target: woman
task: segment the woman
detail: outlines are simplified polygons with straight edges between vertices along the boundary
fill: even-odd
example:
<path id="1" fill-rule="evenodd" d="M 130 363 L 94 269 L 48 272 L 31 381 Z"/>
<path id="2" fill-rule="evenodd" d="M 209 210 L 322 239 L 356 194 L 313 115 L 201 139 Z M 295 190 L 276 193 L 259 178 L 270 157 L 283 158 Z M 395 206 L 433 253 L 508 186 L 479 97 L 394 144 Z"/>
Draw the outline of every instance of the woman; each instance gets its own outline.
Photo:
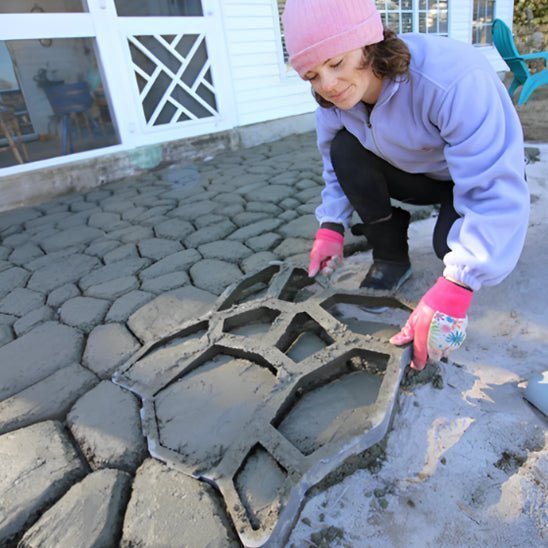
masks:
<path id="1" fill-rule="evenodd" d="M 411 274 L 407 237 L 409 212 L 391 205 L 391 198 L 409 204 L 439 204 L 440 209 L 433 236 L 434 251 L 444 263 L 443 274 L 421 300 L 400 332 L 390 340 L 397 345 L 413 342 L 412 368 L 423 369 L 428 357 L 436 361 L 463 343 L 472 291 L 501 282 L 515 267 L 523 246 L 528 222 L 529 198 L 524 175 L 523 137 L 519 120 L 503 84 L 485 58 L 471 46 L 445 38 L 418 34 L 396 35 L 384 27 L 372 0 L 287 0 L 283 16 L 284 34 L 291 63 L 302 79 L 309 80 L 319 106 L 316 116 L 318 144 L 323 159 L 325 187 L 316 215 L 320 224 L 310 255 L 309 276 L 313 276 L 342 257 L 344 233 L 355 210 L 363 222 L 360 229 L 372 246 L 373 263 L 362 283 L 362 287 L 395 291 Z"/>

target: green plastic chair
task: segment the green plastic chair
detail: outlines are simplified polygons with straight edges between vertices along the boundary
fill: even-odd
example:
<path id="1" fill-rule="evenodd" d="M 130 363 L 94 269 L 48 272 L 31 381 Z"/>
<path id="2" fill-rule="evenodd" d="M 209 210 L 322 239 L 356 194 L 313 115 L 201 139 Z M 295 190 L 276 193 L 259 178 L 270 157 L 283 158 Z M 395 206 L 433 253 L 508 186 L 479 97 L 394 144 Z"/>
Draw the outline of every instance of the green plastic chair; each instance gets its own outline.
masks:
<path id="1" fill-rule="evenodd" d="M 534 74 L 530 73 L 527 62 L 536 59 L 544 59 L 545 67 L 548 63 L 548 51 L 528 54 L 520 54 L 517 49 L 510 29 L 501 19 L 495 19 L 493 23 L 493 30 L 492 32 L 494 44 L 499 53 L 513 73 L 514 78 L 508 90 L 510 97 L 513 97 L 514 93 L 519 86 L 523 85 L 518 101 L 517 105 L 524 105 L 531 95 L 534 90 L 543 85 L 548 84 L 548 69 L 546 68 Z"/>

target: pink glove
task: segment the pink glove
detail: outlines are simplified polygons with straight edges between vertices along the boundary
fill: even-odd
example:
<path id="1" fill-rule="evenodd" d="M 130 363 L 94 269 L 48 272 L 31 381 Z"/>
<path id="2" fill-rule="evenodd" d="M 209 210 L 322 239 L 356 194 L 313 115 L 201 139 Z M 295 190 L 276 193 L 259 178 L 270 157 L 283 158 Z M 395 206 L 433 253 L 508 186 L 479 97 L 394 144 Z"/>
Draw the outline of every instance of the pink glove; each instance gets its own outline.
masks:
<path id="1" fill-rule="evenodd" d="M 435 361 L 447 356 L 451 351 L 460 347 L 464 341 L 467 322 L 466 313 L 473 297 L 473 291 L 440 277 L 431 289 L 426 292 L 400 332 L 391 338 L 390 342 L 396 345 L 402 345 L 413 341 L 413 358 L 411 364 L 412 369 L 420 370 L 424 368 L 428 357 Z"/>
<path id="2" fill-rule="evenodd" d="M 309 277 L 313 277 L 321 270 L 327 267 L 333 259 L 339 259 L 342 263 L 343 255 L 343 250 L 344 236 L 335 231 L 321 227 L 316 233 L 314 243 L 310 255 L 310 262 L 308 270 Z"/>

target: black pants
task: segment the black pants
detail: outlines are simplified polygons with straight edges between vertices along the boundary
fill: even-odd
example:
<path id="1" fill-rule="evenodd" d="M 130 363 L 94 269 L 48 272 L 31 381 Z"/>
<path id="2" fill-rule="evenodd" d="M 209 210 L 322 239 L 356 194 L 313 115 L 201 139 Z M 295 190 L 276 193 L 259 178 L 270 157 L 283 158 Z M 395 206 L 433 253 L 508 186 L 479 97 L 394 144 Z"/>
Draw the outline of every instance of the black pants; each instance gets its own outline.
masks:
<path id="1" fill-rule="evenodd" d="M 410 174 L 396 168 L 363 147 L 357 138 L 345 130 L 341 130 L 334 138 L 331 145 L 331 160 L 339 182 L 346 196 L 364 223 L 373 228 L 376 222 L 389 217 L 392 213 L 390 198 L 406 203 L 417 205 L 440 204 L 440 209 L 433 235 L 433 247 L 436 254 L 440 259 L 450 250 L 447 244 L 448 231 L 459 216 L 453 206 L 453 182 L 434 180 L 422 174 Z"/>

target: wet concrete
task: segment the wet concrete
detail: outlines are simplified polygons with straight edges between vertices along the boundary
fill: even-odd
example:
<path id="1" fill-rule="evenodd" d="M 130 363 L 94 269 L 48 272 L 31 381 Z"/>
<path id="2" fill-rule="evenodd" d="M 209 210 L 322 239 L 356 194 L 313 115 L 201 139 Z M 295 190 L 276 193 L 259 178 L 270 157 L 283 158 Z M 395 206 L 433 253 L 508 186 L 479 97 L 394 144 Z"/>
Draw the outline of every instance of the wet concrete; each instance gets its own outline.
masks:
<path id="1" fill-rule="evenodd" d="M 398 349 L 388 343 L 389 336 L 397 331 L 399 325 L 354 319 L 355 330 L 327 312 L 342 301 L 410 311 L 407 305 L 390 296 L 374 296 L 365 290 L 338 290 L 309 280 L 302 269 L 273 265 L 250 275 L 227 289 L 206 315 L 184 322 L 163 338 L 148 343 L 112 377 L 117 384 L 135 392 L 142 399 L 144 428 L 151 455 L 192 476 L 215 485 L 222 495 L 226 509 L 244 546 L 281 545 L 289 534 L 308 491 L 348 460 L 380 442 L 387 433 L 402 375 L 411 355 L 409 348 Z M 155 370 L 155 375 L 143 375 L 146 370 Z"/>
<path id="2" fill-rule="evenodd" d="M 269 539 L 275 543 L 286 537 L 310 488 L 385 435 L 405 356 L 385 341 L 402 318 L 372 318 L 364 322 L 361 308 L 379 302 L 350 288 L 336 293 L 328 286 L 313 286 L 304 271 L 317 224 L 313 213 L 320 200 L 322 167 L 312 132 L 248 149 L 222 153 L 208 161 L 176 163 L 88 191 L 71 193 L 33 206 L 0 212 L 0 445 L 11 448 L 9 462 L 2 458 L 0 468 L 33 479 L 32 501 L 21 490 L 10 491 L 12 511 L 0 515 L 4 539 L 40 542 L 43 522 L 51 538 L 64 538 L 60 507 L 80 511 L 68 489 L 79 484 L 78 497 L 95 501 L 98 490 L 125 519 L 103 519 L 108 537 L 125 546 L 236 544 L 260 545 Z M 129 492 L 82 481 L 100 469 L 116 470 L 132 484 Z M 35 470 L 38 455 L 56 442 L 62 452 L 55 474 L 45 467 Z M 347 234 L 345 254 L 368 249 L 366 239 Z M 13 448 L 13 436 L 21 436 L 29 459 L 22 459 Z M 38 521 L 51 506 L 53 511 L 45 522 Z M 389 297 L 380 304 L 394 305 Z"/>

